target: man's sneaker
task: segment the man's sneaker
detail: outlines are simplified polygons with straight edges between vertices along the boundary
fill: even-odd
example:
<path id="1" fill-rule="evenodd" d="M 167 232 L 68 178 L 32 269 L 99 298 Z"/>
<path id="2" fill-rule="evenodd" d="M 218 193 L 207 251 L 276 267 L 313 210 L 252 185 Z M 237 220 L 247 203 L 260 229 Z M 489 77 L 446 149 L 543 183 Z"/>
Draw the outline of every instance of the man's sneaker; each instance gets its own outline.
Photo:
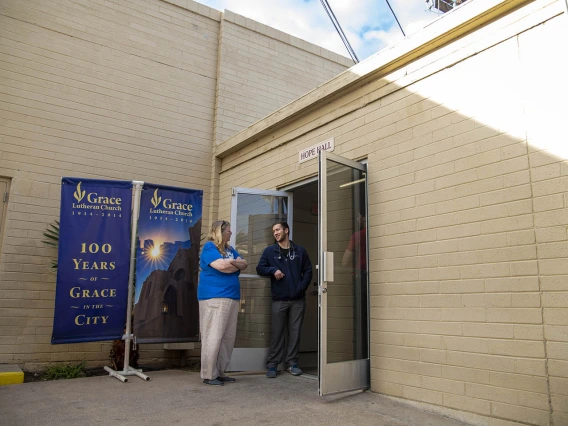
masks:
<path id="1" fill-rule="evenodd" d="M 231 383 L 236 382 L 236 379 L 232 377 L 226 376 L 220 376 L 215 379 L 218 380 L 222 382 Z"/>
<path id="2" fill-rule="evenodd" d="M 267 378 L 276 378 L 277 374 L 277 372 L 276 367 L 270 367 L 267 372 L 266 375 Z"/>
<path id="3" fill-rule="evenodd" d="M 287 371 L 291 374 L 295 376 L 298 376 L 302 374 L 303 373 L 301 369 L 295 364 L 294 365 L 290 365 L 287 369 Z"/>
<path id="4" fill-rule="evenodd" d="M 221 387 L 224 383 L 221 381 L 217 379 L 205 379 L 204 378 L 203 383 L 209 385 L 214 385 L 218 386 L 221 385 Z"/>

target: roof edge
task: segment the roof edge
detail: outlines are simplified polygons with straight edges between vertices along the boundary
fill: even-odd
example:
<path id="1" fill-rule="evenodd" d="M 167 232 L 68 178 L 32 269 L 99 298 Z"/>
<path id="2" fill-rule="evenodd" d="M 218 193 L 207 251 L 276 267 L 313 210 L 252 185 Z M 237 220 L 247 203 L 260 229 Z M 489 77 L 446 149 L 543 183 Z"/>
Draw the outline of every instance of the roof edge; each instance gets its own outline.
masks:
<path id="1" fill-rule="evenodd" d="M 402 67 L 421 56 L 429 53 L 471 31 L 480 28 L 492 20 L 522 5 L 530 3 L 535 0 L 478 0 L 466 2 L 451 12 L 443 16 L 413 35 L 396 44 L 386 48 L 347 70 L 325 83 L 286 105 L 215 147 L 215 156 L 223 158 L 257 140 L 266 134 L 308 112 L 316 106 L 333 98 L 348 90 L 355 85 L 362 84 L 367 80 L 386 74 Z"/>
<path id="2" fill-rule="evenodd" d="M 205 5 L 193 0 L 161 0 L 163 1 L 195 13 L 207 18 L 220 22 L 222 18 L 222 12 L 218 10 Z"/>
<path id="3" fill-rule="evenodd" d="M 305 51 L 311 54 L 319 56 L 341 65 L 345 67 L 349 67 L 353 65 L 353 60 L 345 56 L 341 55 L 305 40 L 280 30 L 227 9 L 225 8 L 222 19 L 244 28 L 261 34 L 265 36 Z"/>

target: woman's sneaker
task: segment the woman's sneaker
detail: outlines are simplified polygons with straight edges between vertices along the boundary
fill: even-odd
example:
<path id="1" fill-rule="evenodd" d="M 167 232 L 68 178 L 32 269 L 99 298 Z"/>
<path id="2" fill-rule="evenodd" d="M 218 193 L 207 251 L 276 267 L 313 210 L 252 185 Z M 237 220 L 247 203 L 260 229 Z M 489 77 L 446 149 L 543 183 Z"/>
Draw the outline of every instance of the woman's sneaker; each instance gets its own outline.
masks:
<path id="1" fill-rule="evenodd" d="M 288 366 L 287 371 L 291 374 L 295 376 L 298 376 L 302 374 L 303 373 L 301 369 L 295 364 Z"/>
<path id="2" fill-rule="evenodd" d="M 277 372 L 276 367 L 270 367 L 267 372 L 266 375 L 267 378 L 276 378 L 277 374 Z"/>

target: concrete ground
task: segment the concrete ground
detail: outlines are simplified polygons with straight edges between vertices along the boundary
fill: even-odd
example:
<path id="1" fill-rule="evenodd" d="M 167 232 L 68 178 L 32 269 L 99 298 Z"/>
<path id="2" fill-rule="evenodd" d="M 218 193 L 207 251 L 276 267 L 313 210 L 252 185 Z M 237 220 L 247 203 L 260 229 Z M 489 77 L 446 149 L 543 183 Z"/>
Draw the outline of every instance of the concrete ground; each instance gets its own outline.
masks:
<path id="1" fill-rule="evenodd" d="M 322 398 L 317 395 L 317 381 L 306 377 L 294 377 L 283 372 L 275 379 L 268 379 L 261 375 L 247 375 L 235 376 L 238 382 L 221 387 L 203 385 L 198 373 L 176 370 L 168 370 L 148 373 L 152 381 L 145 382 L 136 377 L 130 377 L 128 383 L 121 383 L 116 379 L 105 376 L 0 386 L 0 424 L 4 426 L 21 425 L 160 425 L 170 424 L 191 425 L 279 425 L 308 426 L 312 425 L 435 426 L 464 426 L 464 423 L 418 409 L 369 392 L 353 393 L 347 396 Z"/>

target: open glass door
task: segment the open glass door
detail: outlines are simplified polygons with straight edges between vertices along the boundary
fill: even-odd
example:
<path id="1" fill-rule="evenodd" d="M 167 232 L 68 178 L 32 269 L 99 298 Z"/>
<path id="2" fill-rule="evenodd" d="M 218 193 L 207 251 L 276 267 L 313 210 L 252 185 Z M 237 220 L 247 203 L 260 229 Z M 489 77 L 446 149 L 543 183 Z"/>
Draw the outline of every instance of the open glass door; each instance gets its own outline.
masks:
<path id="1" fill-rule="evenodd" d="M 319 272 L 319 395 L 323 396 L 342 392 L 370 388 L 369 328 L 369 320 L 367 227 L 366 223 L 367 211 L 367 180 L 366 165 L 346 159 L 322 150 L 319 159 Z"/>
<path id="2" fill-rule="evenodd" d="M 256 266 L 264 249 L 275 242 L 272 232 L 272 225 L 277 221 L 287 221 L 290 225 L 290 236 L 292 232 L 292 194 L 287 192 L 242 188 L 233 188 L 232 197 L 231 220 L 232 235 L 230 243 L 247 261 L 249 267 L 240 274 L 241 296 L 238 319 L 235 347 L 227 371 L 264 371 L 267 354 L 270 345 L 271 305 L 271 297 L 270 280 L 265 277 L 261 277 L 256 274 Z"/>

